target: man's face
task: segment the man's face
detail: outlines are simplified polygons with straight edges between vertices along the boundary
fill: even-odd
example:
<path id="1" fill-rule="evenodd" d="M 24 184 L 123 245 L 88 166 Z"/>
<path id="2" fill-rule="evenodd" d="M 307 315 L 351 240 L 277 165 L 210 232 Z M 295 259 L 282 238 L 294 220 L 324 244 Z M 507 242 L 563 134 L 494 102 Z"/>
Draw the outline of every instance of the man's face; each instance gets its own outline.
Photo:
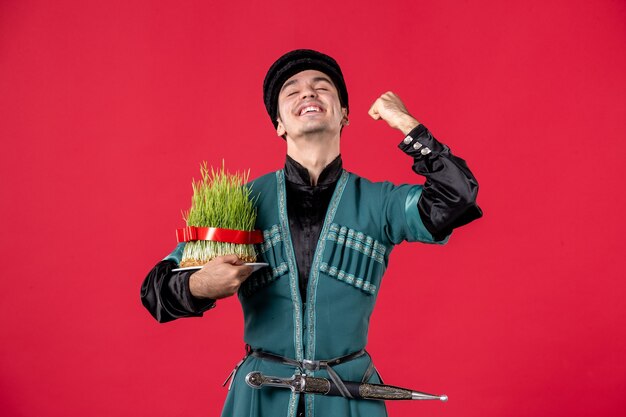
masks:
<path id="1" fill-rule="evenodd" d="M 282 137 L 285 133 L 292 138 L 308 134 L 314 134 L 326 132 L 331 135 L 339 134 L 347 110 L 341 106 L 337 90 L 328 75 L 316 70 L 307 70 L 296 74 L 287 80 L 283 85 L 278 97 L 278 121 L 277 134 Z"/>

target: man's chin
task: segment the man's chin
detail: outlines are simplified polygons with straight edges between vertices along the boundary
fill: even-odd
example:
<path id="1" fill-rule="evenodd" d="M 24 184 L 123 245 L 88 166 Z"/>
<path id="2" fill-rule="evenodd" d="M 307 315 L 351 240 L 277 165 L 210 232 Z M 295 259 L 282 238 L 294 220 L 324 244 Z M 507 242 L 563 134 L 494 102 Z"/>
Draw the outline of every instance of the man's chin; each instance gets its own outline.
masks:
<path id="1" fill-rule="evenodd" d="M 326 123 L 310 123 L 303 126 L 300 130 L 300 135 L 319 135 L 325 133 L 332 135 L 334 130 Z"/>
<path id="2" fill-rule="evenodd" d="M 312 122 L 298 126 L 297 125 L 298 129 L 291 129 L 292 134 L 287 133 L 287 135 L 294 139 L 301 138 L 305 140 L 308 138 L 312 139 L 317 140 L 326 136 L 333 137 L 340 133 L 340 131 L 338 131 L 327 123 L 323 122 Z"/>
<path id="3" fill-rule="evenodd" d="M 324 126 L 315 126 L 311 127 L 306 127 L 308 128 L 301 130 L 301 134 L 305 136 L 308 135 L 317 135 L 330 131 Z"/>

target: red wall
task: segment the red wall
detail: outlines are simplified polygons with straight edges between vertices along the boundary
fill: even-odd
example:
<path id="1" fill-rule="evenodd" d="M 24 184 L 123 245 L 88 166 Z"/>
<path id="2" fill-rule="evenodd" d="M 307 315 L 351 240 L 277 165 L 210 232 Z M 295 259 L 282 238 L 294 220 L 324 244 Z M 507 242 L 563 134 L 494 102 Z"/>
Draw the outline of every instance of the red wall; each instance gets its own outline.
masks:
<path id="1" fill-rule="evenodd" d="M 0 1 L 0 161 L 2 253 L 0 304 L 0 415 L 5 416 L 147 416 L 218 415 L 226 391 L 219 385 L 243 354 L 241 313 L 236 299 L 225 300 L 203 318 L 158 325 L 141 306 L 138 289 L 147 271 L 175 245 L 173 230 L 183 224 L 180 211 L 189 207 L 192 177 L 198 177 L 201 160 L 217 166 L 223 157 L 231 170 L 251 168 L 252 177 L 282 167 L 285 143 L 276 137 L 262 104 L 261 85 L 267 67 L 283 52 L 304 46 L 333 55 L 342 65 L 350 92 L 351 125 L 344 131 L 342 149 L 346 168 L 374 180 L 421 182 L 410 170 L 411 160 L 395 148 L 402 135 L 367 116 L 369 105 L 385 90 L 401 95 L 411 112 L 456 153 L 466 159 L 482 184 L 478 200 L 486 216 L 456 233 L 444 248 L 408 243 L 395 249 L 372 322 L 369 349 L 387 382 L 450 395 L 449 403 L 394 403 L 388 405 L 392 416 L 617 416 L 626 412 L 626 332 L 623 177 L 626 130 L 626 4 L 622 1 L 438 1 L 332 2 L 331 6 L 308 2 L 20 1 Z"/>

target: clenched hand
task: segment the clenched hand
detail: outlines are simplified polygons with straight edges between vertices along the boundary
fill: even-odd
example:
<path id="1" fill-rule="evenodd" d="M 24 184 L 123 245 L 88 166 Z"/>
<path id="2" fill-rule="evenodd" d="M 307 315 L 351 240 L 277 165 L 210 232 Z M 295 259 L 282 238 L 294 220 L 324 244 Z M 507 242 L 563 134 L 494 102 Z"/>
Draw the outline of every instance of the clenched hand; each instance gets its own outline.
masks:
<path id="1" fill-rule="evenodd" d="M 390 127 L 400 130 L 405 135 L 420 124 L 416 119 L 412 117 L 399 97 L 390 90 L 379 97 L 373 104 L 367 113 L 375 120 L 381 119 L 386 121 Z"/>

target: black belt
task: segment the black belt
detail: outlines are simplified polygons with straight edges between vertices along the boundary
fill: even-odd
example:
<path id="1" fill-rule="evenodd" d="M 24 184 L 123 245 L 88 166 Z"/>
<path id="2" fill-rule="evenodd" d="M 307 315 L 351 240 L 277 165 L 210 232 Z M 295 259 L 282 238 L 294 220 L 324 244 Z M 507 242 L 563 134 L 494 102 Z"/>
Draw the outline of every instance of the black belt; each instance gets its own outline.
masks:
<path id="1" fill-rule="evenodd" d="M 233 380 L 238 369 L 248 356 L 256 357 L 261 359 L 292 366 L 298 369 L 303 373 L 306 371 L 317 371 L 322 369 L 326 370 L 330 378 L 337 386 L 342 396 L 349 398 L 353 398 L 341 379 L 332 367 L 344 363 L 362 356 L 366 354 L 365 349 L 343 356 L 327 360 L 311 360 L 305 359 L 300 361 L 275 354 L 258 349 L 252 348 L 246 344 L 246 355 L 235 367 L 224 383 L 224 385 L 232 378 Z M 370 363 L 362 379 L 362 382 L 368 382 L 374 371 L 373 361 Z M 228 386 L 230 391 L 232 383 Z"/>

